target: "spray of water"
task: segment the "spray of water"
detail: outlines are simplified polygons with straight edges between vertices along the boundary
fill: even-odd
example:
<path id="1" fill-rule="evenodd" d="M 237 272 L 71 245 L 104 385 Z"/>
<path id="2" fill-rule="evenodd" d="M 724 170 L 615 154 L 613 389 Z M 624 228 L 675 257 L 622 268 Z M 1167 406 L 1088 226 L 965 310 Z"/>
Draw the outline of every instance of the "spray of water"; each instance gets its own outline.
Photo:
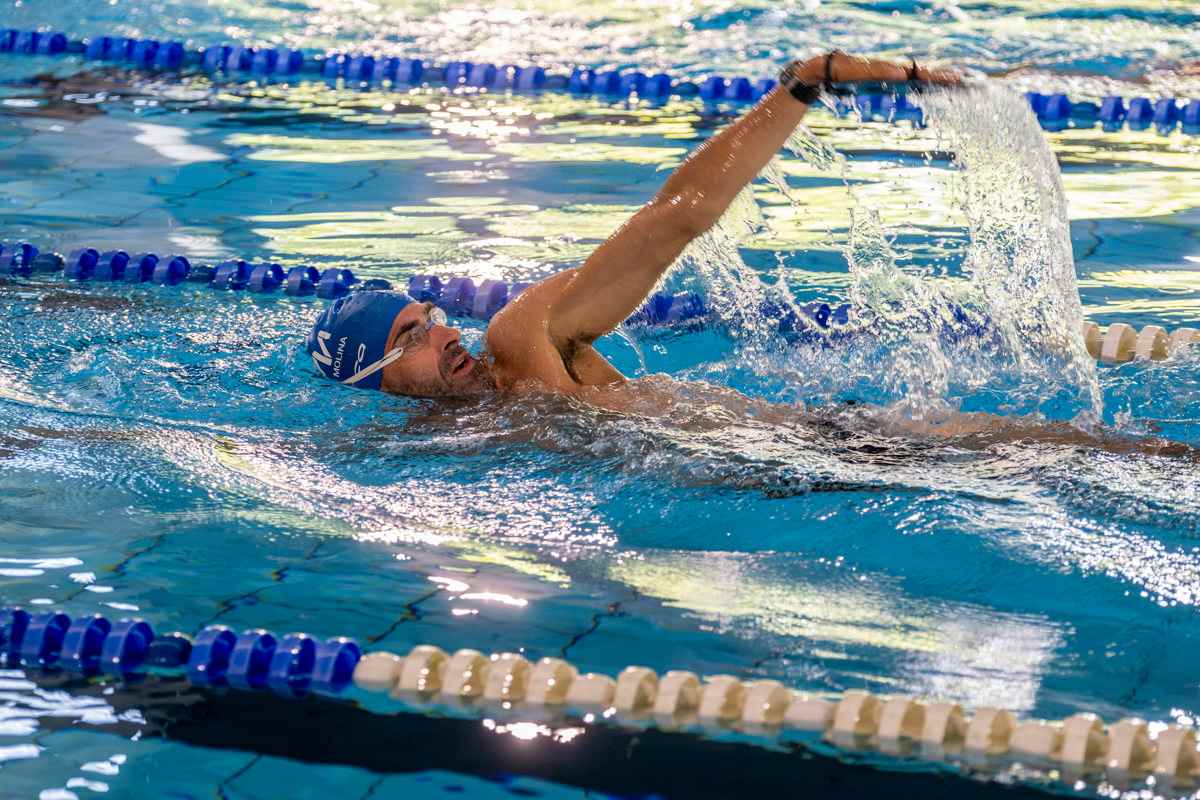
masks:
<path id="1" fill-rule="evenodd" d="M 1010 413 L 1042 413 L 1087 422 L 1100 417 L 1101 399 L 1093 361 L 1087 356 L 1078 333 L 1082 319 L 1069 236 L 1066 203 L 1056 161 L 1026 105 L 1013 92 L 985 84 L 971 89 L 931 93 L 922 99 L 939 151 L 950 153 L 954 169 L 946 172 L 946 206 L 965 221 L 968 235 L 961 278 L 943 278 L 911 273 L 900 266 L 888 229 L 878 214 L 856 196 L 845 157 L 801 127 L 787 145 L 791 152 L 817 168 L 840 174 L 853 203 L 844 252 L 851 276 L 849 296 L 855 324 L 865 335 L 825 350 L 819 359 L 824 386 L 848 388 L 870 381 L 875 396 L 910 418 L 930 418 L 955 409 L 962 398 L 981 393 L 991 396 L 990 405 Z M 748 190 L 713 230 L 695 242 L 684 256 L 700 275 L 725 322 L 738 338 L 743 362 L 758 363 L 764 374 L 780 375 L 780 357 L 812 361 L 813 356 L 784 348 L 771 320 L 761 317 L 764 301 L 797 309 L 783 282 L 768 287 L 739 257 L 737 243 L 761 218 Z M 778 187 L 784 180 L 773 164 L 761 176 Z"/>
<path id="2" fill-rule="evenodd" d="M 980 292 L 1012 363 L 1023 376 L 1073 392 L 1098 418 L 1103 408 L 1094 361 L 1087 355 L 1079 331 L 1083 320 L 1070 238 L 1067 205 L 1057 162 L 1027 104 L 1015 92 L 986 83 L 968 91 L 932 93 L 924 103 L 942 147 L 954 153 L 959 169 L 952 175 L 953 198 L 968 220 L 970 240 L 964 264 L 974 288 Z"/>
<path id="3" fill-rule="evenodd" d="M 758 273 L 744 262 L 738 250 L 738 243 L 762 225 L 761 213 L 750 188 L 745 188 L 735 199 L 728 210 L 714 226 L 691 243 L 680 258 L 682 262 L 694 268 L 705 285 L 710 302 L 735 339 L 741 340 L 743 348 L 754 347 L 771 333 L 770 321 L 762 318 L 762 306 L 767 290 Z"/>

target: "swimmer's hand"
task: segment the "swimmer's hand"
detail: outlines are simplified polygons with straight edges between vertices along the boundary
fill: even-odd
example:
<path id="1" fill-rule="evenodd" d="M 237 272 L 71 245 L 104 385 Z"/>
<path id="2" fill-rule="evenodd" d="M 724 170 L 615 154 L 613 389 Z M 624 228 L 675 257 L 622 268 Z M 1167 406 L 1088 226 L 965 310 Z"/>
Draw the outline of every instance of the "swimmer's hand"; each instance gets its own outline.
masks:
<path id="1" fill-rule="evenodd" d="M 895 83 L 908 83 L 920 85 L 956 86 L 963 84 L 963 75 L 955 69 L 923 66 L 914 60 L 907 64 L 903 64 L 851 55 L 836 50 L 827 54 L 811 58 L 796 65 L 797 74 L 807 85 L 850 84 L 872 82 Z"/>
<path id="2" fill-rule="evenodd" d="M 963 74 L 952 68 L 926 68 L 918 65 L 916 71 L 916 82 L 930 85 L 945 86 L 963 86 L 964 79 Z"/>

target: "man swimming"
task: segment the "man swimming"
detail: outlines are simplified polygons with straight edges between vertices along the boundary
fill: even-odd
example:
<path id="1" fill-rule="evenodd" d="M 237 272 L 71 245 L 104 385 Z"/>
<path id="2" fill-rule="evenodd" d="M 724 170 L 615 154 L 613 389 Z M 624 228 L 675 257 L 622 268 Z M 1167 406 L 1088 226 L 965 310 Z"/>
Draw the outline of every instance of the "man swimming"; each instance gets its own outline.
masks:
<path id="1" fill-rule="evenodd" d="M 955 73 L 853 57 L 837 51 L 788 66 L 781 74 L 780 84 L 747 114 L 700 146 L 676 169 L 656 196 L 597 248 L 582 266 L 557 273 L 528 288 L 496 314 L 487 328 L 485 355 L 476 359 L 460 343 L 460 332 L 448 326 L 445 314 L 431 303 L 418 304 L 402 293 L 368 291 L 335 301 L 318 319 L 307 340 L 307 349 L 321 373 L 345 384 L 408 396 L 432 398 L 543 392 L 571 395 L 603 403 L 604 389 L 624 386 L 626 379 L 592 345 L 632 315 L 687 245 L 717 222 L 741 190 L 762 170 L 801 121 L 823 84 L 873 81 L 898 83 L 949 84 L 960 80 Z"/>
<path id="2" fill-rule="evenodd" d="M 590 255 L 582 266 L 559 272 L 526 289 L 493 317 L 487 329 L 483 357 L 475 358 L 460 343 L 460 331 L 448 326 L 445 313 L 431 303 L 418 303 L 399 291 L 363 291 L 336 301 L 316 320 L 305 347 L 322 374 L 347 385 L 420 398 L 459 398 L 545 394 L 568 396 L 597 407 L 652 415 L 668 414 L 681 394 L 695 394 L 701 387 L 652 378 L 629 381 L 592 346 L 636 311 L 687 245 L 715 224 L 735 198 L 780 149 L 818 96 L 820 87 L 831 83 L 881 82 L 950 85 L 960 82 L 958 73 L 854 57 L 837 51 L 785 67 L 777 86 L 749 112 L 696 149 L 669 178 L 658 193 Z M 1067 423 L 1049 423 L 1033 418 L 1006 418 L 984 413 L 947 413 L 915 421 L 879 408 L 856 406 L 855 419 L 836 423 L 902 437 L 928 437 L 979 450 L 1007 441 L 1025 440 L 1200 459 L 1200 451 L 1181 443 L 1156 438 L 1134 439 L 1103 431 L 1090 433 Z M 781 424 L 796 423 L 798 408 L 750 398 L 731 389 L 705 385 L 702 403 L 718 405 L 742 417 Z M 811 412 L 804 419 L 820 422 Z"/>

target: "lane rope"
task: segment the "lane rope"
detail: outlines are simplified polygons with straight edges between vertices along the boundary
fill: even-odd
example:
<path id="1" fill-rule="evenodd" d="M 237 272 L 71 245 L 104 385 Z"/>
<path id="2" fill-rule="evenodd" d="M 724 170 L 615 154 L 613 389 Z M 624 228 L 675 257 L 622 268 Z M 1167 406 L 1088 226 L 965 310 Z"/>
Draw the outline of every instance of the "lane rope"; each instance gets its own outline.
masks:
<path id="1" fill-rule="evenodd" d="M 1147 325 L 1139 331 L 1129 324 L 1118 322 L 1101 329 L 1095 322 L 1085 321 L 1080 332 L 1090 355 L 1106 365 L 1115 365 L 1137 360 L 1163 361 L 1183 353 L 1193 345 L 1200 344 L 1200 330 L 1184 327 L 1169 331 L 1159 325 Z"/>
<path id="2" fill-rule="evenodd" d="M 289 296 L 334 299 L 355 291 L 401 288 L 420 302 L 433 302 L 452 316 L 488 320 L 532 283 L 485 280 L 478 283 L 468 277 L 443 277 L 426 274 L 413 275 L 402 287 L 383 279 L 360 280 L 350 269 L 297 266 L 286 270 L 277 263 L 254 263 L 236 258 L 213 265 L 193 264 L 184 255 L 166 256 L 145 252 L 130 256 L 127 251 L 78 247 L 67 256 L 43 251 L 28 242 L 0 242 L 0 272 L 22 277 L 62 272 L 66 280 L 155 284 L 169 286 L 192 282 L 227 291 L 269 294 L 280 291 Z M 1180 354 L 1200 341 L 1200 331 L 1184 326 L 1171 332 L 1157 325 L 1146 325 L 1140 332 L 1126 323 L 1115 323 L 1102 330 L 1095 322 L 1085 321 L 1080 332 L 1090 356 L 1109 366 L 1139 360 L 1162 361 Z M 818 302 L 796 305 L 769 299 L 759 308 L 760 315 L 773 321 L 778 332 L 791 340 L 830 343 L 860 334 L 849 304 L 832 305 Z M 712 319 L 712 310 L 702 296 L 694 292 L 656 292 L 624 323 L 631 327 L 702 326 Z M 987 320 L 974 319 L 959 308 L 952 308 L 954 325 L 944 325 L 940 333 L 951 340 L 967 335 L 986 335 Z"/>
<path id="3" fill-rule="evenodd" d="M 619 99 L 635 96 L 656 101 L 697 96 L 708 102 L 753 103 L 776 86 L 774 77 L 755 79 L 711 74 L 698 81 L 676 78 L 667 74 L 576 67 L 568 74 L 548 72 L 540 66 L 458 61 L 437 65 L 418 59 L 357 52 L 309 54 L 297 49 L 218 44 L 194 50 L 181 42 L 102 35 L 84 39 L 72 39 L 62 32 L 0 29 L 0 53 L 46 56 L 78 55 L 88 60 L 120 63 L 155 71 L 179 71 L 193 68 L 235 79 L 271 80 L 313 76 L 347 87 L 382 88 L 404 91 L 426 84 L 480 91 L 534 92 L 547 90 Z M 1043 128 L 1051 131 L 1099 126 L 1108 133 L 1127 127 L 1134 132 L 1152 129 L 1165 136 L 1178 129 L 1189 135 L 1200 135 L 1200 99 L 1106 96 L 1100 103 L 1071 100 L 1066 94 L 1027 92 L 1026 99 Z M 905 95 L 903 86 L 837 87 L 839 95 L 830 110 L 839 115 L 857 113 L 864 121 L 909 122 L 923 127 L 925 113 Z"/>
<path id="4" fill-rule="evenodd" d="M 313 266 L 296 266 L 286 270 L 279 263 L 254 263 L 236 258 L 215 264 L 194 264 L 183 255 L 162 256 L 148 251 L 131 255 L 125 250 L 100 251 L 89 247 L 76 248 L 65 257 L 58 253 L 46 252 L 27 242 L 0 242 L 0 273 L 23 277 L 61 273 L 67 281 L 170 285 L 189 283 L 206 285 L 214 289 L 259 294 L 281 293 L 294 298 L 315 297 L 330 300 L 358 291 L 403 289 L 420 302 L 432 301 L 452 316 L 487 320 L 532 284 L 487 280 L 477 283 L 469 277 L 442 278 L 434 275 L 414 275 L 402 286 L 380 278 L 361 280 L 348 268 L 328 268 L 320 272 Z M 701 319 L 710 313 L 701 296 L 693 292 L 669 293 L 656 291 L 625 324 L 631 326 L 670 326 Z"/>
<path id="5" fill-rule="evenodd" d="M 1157 787 L 1190 786 L 1200 775 L 1200 754 L 1193 728 L 1129 717 L 1107 725 L 1095 714 L 1081 711 L 1061 720 L 1023 719 L 1005 708 L 981 707 L 969 713 L 960 704 L 852 690 L 837 696 L 820 696 L 791 689 L 772 679 L 744 681 L 730 675 L 701 675 L 685 670 L 670 670 L 661 675 L 644 666 L 628 665 L 615 676 L 582 672 L 566 660 L 548 657 L 532 662 L 516 652 L 491 653 L 468 648 L 449 653 L 433 645 L 418 645 L 402 655 L 386 651 L 363 652 L 355 641 L 344 636 L 320 640 L 302 632 L 279 636 L 260 628 L 237 633 L 225 626 L 207 626 L 194 639 L 181 632 L 158 634 L 143 618 L 108 619 L 99 614 L 74 618 L 60 611 L 30 612 L 14 607 L 0 612 L 0 652 L 9 666 L 126 678 L 157 671 L 184 674 L 194 684 L 273 692 L 284 697 L 301 698 L 312 692 L 336 695 L 353 686 L 416 705 L 449 705 L 476 711 L 576 711 L 587 721 L 615 719 L 617 723 L 651 724 L 662 730 L 732 730 L 771 739 L 793 730 L 813 733 L 829 744 L 850 752 L 875 751 L 894 756 L 998 769 L 1011 761 L 1042 768 L 1068 785 L 1080 779 L 1120 784 L 1152 777 Z"/>

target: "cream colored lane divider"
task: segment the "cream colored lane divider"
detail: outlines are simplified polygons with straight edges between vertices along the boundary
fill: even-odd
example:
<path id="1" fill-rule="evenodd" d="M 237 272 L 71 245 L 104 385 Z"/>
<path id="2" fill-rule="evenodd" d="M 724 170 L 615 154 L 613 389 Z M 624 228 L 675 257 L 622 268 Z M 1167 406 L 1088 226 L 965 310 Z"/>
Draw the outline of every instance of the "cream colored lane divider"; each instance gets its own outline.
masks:
<path id="1" fill-rule="evenodd" d="M 1095 322 L 1085 321 L 1082 327 L 1082 335 L 1089 354 L 1106 364 L 1120 364 L 1136 359 L 1161 361 L 1179 354 L 1187 347 L 1200 343 L 1200 331 L 1190 328 L 1181 328 L 1169 333 L 1160 326 L 1148 325 L 1139 332 L 1127 323 L 1114 323 L 1102 331 Z"/>
<path id="2" fill-rule="evenodd" d="M 1061 770 L 1063 775 L 1078 777 L 1105 772 L 1112 782 L 1154 776 L 1158 785 L 1186 786 L 1200 776 L 1200 758 L 1195 731 L 1176 725 L 1156 725 L 1157 737 L 1151 738 L 1151 726 L 1143 720 L 1129 717 L 1106 727 L 1095 714 L 1079 713 L 1061 721 L 1021 720 L 1005 709 L 981 707 L 970 716 L 957 704 L 897 696 L 882 697 L 863 691 L 848 691 L 835 700 L 793 691 L 774 679 L 743 682 L 729 675 L 699 676 L 689 671 L 670 671 L 661 676 L 646 667 L 629 666 L 614 678 L 596 673 L 582 674 L 564 659 L 544 658 L 534 664 L 513 652 L 489 655 L 468 648 L 449 654 L 436 647 L 421 644 L 405 656 L 384 652 L 367 653 L 358 663 L 353 676 L 357 687 L 419 702 L 473 702 L 478 708 L 565 707 L 634 719 L 652 719 L 661 729 L 672 730 L 691 723 L 736 727 L 750 733 L 773 735 L 787 729 L 815 732 L 834 745 L 854 750 L 875 749 L 892 755 L 918 755 L 933 759 L 958 754 L 973 764 L 1000 757 Z"/>

